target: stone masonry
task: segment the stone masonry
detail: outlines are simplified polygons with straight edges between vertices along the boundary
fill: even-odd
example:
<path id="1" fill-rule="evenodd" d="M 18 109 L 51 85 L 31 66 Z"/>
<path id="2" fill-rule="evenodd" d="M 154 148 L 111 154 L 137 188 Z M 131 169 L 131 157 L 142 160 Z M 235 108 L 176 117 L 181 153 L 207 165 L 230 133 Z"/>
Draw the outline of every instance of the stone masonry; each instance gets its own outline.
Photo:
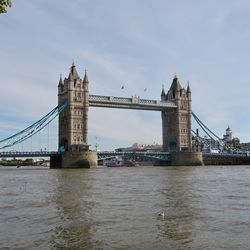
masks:
<path id="1" fill-rule="evenodd" d="M 87 136 L 88 132 L 88 118 L 89 98 L 89 94 L 88 85 L 89 83 L 86 71 L 82 81 L 77 72 L 74 64 L 72 64 L 68 78 L 67 77 L 63 81 L 61 76 L 58 87 L 58 104 L 60 105 L 67 101 L 69 106 L 59 116 L 59 150 L 63 147 L 65 151 L 77 151 L 88 150 Z"/>
<path id="2" fill-rule="evenodd" d="M 187 89 L 182 88 L 176 75 L 173 79 L 172 85 L 166 95 L 164 88 L 162 89 L 161 98 L 162 101 L 172 101 L 176 103 L 177 107 L 176 109 L 170 108 L 166 109 L 166 111 L 162 111 L 162 127 L 163 149 L 165 151 L 173 152 L 180 151 L 191 151 L 192 145 L 191 122 L 192 109 L 191 108 L 191 91 L 188 83 Z"/>

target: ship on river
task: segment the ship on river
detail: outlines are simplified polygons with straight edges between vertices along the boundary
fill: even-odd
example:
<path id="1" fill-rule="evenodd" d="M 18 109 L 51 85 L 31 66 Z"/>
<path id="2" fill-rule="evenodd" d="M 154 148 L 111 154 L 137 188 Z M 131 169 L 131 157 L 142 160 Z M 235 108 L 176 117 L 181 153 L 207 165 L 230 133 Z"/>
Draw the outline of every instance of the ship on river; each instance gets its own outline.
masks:
<path id="1" fill-rule="evenodd" d="M 116 159 L 104 162 L 104 166 L 111 167 L 133 167 L 137 166 L 137 163 L 135 161 L 124 159 L 119 158 L 117 159 Z"/>

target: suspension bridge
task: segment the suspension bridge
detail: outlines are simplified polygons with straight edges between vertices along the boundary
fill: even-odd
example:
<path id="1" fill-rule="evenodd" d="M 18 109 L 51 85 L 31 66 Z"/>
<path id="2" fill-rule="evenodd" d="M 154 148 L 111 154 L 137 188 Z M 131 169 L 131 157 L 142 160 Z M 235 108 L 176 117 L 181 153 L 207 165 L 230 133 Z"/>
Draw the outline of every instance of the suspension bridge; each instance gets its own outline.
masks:
<path id="1" fill-rule="evenodd" d="M 192 146 L 192 132 L 200 143 L 204 143 L 204 139 L 192 130 L 191 125 L 191 117 L 208 137 L 211 141 L 218 142 L 219 145 L 223 146 L 224 141 L 210 129 L 192 112 L 191 103 L 191 90 L 189 84 L 186 89 L 181 86 L 176 75 L 167 94 L 163 88 L 160 100 L 141 99 L 138 95 L 130 98 L 109 96 L 89 95 L 89 83 L 86 71 L 82 81 L 79 76 L 74 63 L 70 70 L 69 76 L 64 79 L 60 78 L 58 86 L 58 106 L 53 109 L 43 117 L 26 128 L 6 138 L 0 140 L 0 158 L 19 157 L 51 157 L 51 167 L 88 167 L 95 166 L 98 160 L 106 159 L 118 156 L 127 157 L 146 157 L 162 161 L 169 162 L 173 165 L 200 165 L 203 163 L 202 154 Z M 89 146 L 87 141 L 88 135 L 88 117 L 89 107 L 106 108 L 130 109 L 156 111 L 160 111 L 162 116 L 162 136 L 163 146 L 161 152 L 97 152 L 89 150 Z M 58 151 L 43 150 L 35 151 L 13 151 L 12 148 L 29 140 L 47 127 L 56 118 L 58 118 Z M 248 159 L 248 156 L 218 154 L 215 156 L 212 154 L 204 154 L 205 159 L 231 159 Z"/>
<path id="2" fill-rule="evenodd" d="M 62 112 L 67 108 L 68 104 L 67 102 L 59 106 L 56 107 L 43 117 L 31 125 L 17 133 L 4 139 L 0 140 L 0 150 L 6 150 L 8 151 L 0 151 L 0 158 L 10 158 L 43 157 L 47 157 L 58 156 L 64 153 L 65 148 L 61 148 L 57 151 L 48 151 L 44 150 L 34 151 L 21 151 L 11 150 L 9 151 L 7 150 L 30 139 L 47 126 Z M 94 96 L 90 95 L 90 106 L 98 107 L 102 107 L 106 105 L 111 108 L 117 105 L 116 109 L 117 108 L 123 108 L 130 109 L 136 107 L 137 109 L 150 110 L 155 110 L 162 111 L 168 107 L 176 107 L 176 105 L 172 103 L 164 103 L 160 101 L 152 100 L 137 100 L 137 102 L 134 101 L 133 98 L 122 98 L 102 96 Z M 98 160 L 102 160 L 109 159 L 119 156 L 124 157 L 139 157 L 170 161 L 170 152 L 126 152 L 104 151 L 100 151 L 102 152 L 97 152 Z M 197 120 L 198 118 L 194 113 L 193 115 Z M 198 121 L 203 124 L 200 120 Z"/>

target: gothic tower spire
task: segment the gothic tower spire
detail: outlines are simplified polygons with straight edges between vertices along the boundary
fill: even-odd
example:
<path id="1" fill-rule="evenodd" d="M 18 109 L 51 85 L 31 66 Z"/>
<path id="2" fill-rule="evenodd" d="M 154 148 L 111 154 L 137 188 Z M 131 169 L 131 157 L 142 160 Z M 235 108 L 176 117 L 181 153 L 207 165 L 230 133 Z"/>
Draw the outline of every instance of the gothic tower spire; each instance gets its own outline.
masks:
<path id="1" fill-rule="evenodd" d="M 59 102 L 60 104 L 66 101 L 68 102 L 68 106 L 66 110 L 59 115 L 59 148 L 64 147 L 66 151 L 79 151 L 88 149 L 87 139 L 88 125 L 87 127 L 88 119 L 89 96 L 88 87 L 88 80 L 86 72 L 83 81 L 79 76 L 74 63 L 72 63 L 69 74 L 68 78 L 65 78 L 64 85 L 61 77 L 58 85 L 63 86 L 63 92 L 58 89 Z"/>
<path id="2" fill-rule="evenodd" d="M 162 111 L 163 141 L 163 151 L 191 151 L 191 146 L 192 139 L 191 130 L 191 91 L 189 85 L 187 90 L 182 88 L 180 83 L 176 75 L 175 75 L 173 79 L 172 83 L 165 100 L 175 102 L 176 106 L 176 109 L 167 109 L 164 111 Z"/>
<path id="3" fill-rule="evenodd" d="M 190 93 L 191 93 L 190 84 L 189 86 L 189 82 L 188 80 L 187 92 Z"/>
<path id="4" fill-rule="evenodd" d="M 51 167 L 53 168 L 92 167 L 97 165 L 97 155 L 95 151 L 90 151 L 87 139 L 88 127 L 88 112 L 89 102 L 88 79 L 86 71 L 83 81 L 78 74 L 74 62 L 70 68 L 69 76 L 63 80 L 61 76 L 60 77 L 58 88 L 58 105 L 67 104 L 66 108 L 59 114 L 59 126 L 58 146 L 59 150 L 62 154 L 59 156 L 51 157 Z"/>
<path id="5" fill-rule="evenodd" d="M 166 94 L 165 95 L 164 85 L 162 85 L 161 99 L 161 100 L 165 100 Z"/>
<path id="6" fill-rule="evenodd" d="M 170 88 L 170 90 L 175 91 L 180 91 L 181 87 L 182 88 L 179 82 L 177 75 L 175 75 L 173 79 L 172 84 Z"/>
<path id="7" fill-rule="evenodd" d="M 85 68 L 84 80 L 83 78 L 83 83 L 89 83 L 88 77 L 87 74 L 87 70 Z"/>
<path id="8" fill-rule="evenodd" d="M 71 67 L 70 68 L 70 72 L 68 78 L 69 80 L 73 80 L 80 79 L 80 78 L 76 69 L 74 62 L 73 62 Z"/>
<path id="9" fill-rule="evenodd" d="M 86 69 L 85 70 L 83 81 L 82 83 L 83 85 L 83 119 L 83 141 L 87 146 L 88 136 L 88 119 L 89 101 L 89 93 L 88 86 L 89 82 Z"/>
<path id="10" fill-rule="evenodd" d="M 63 86 L 62 75 L 61 73 L 60 76 L 58 87 L 59 87 Z"/>

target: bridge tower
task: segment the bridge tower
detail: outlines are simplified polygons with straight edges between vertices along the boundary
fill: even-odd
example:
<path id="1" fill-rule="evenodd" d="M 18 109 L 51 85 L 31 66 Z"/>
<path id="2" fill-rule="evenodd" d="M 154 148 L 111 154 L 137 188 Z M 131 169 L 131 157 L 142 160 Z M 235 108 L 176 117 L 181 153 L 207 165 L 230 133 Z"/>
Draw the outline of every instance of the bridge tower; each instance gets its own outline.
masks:
<path id="1" fill-rule="evenodd" d="M 66 102 L 69 103 L 67 107 L 59 116 L 59 150 L 63 151 L 61 167 L 91 167 L 92 165 L 96 165 L 96 153 L 89 151 L 89 147 L 87 139 L 88 131 L 88 120 L 89 98 L 89 92 L 88 87 L 89 83 L 86 70 L 82 81 L 82 79 L 79 76 L 74 63 L 73 63 L 70 69 L 69 76 L 63 80 L 61 75 L 58 86 L 58 104 L 61 105 Z"/>
<path id="2" fill-rule="evenodd" d="M 89 94 L 88 87 L 89 82 L 86 71 L 82 81 L 78 74 L 76 68 L 74 64 L 72 64 L 68 78 L 65 78 L 63 82 L 61 76 L 58 87 L 58 104 L 61 105 L 67 101 L 68 103 L 68 107 L 63 113 L 59 115 L 59 148 L 63 147 L 67 151 L 74 149 L 78 147 L 88 149 L 87 139 L 88 127 L 87 128 L 88 120 Z"/>
<path id="3" fill-rule="evenodd" d="M 177 107 L 174 109 L 167 108 L 166 111 L 162 111 L 162 126 L 163 146 L 163 150 L 166 151 L 172 152 L 171 157 L 171 165 L 178 166 L 184 166 L 203 165 L 203 158 L 201 152 L 191 152 L 192 146 L 191 121 L 192 110 L 191 103 L 192 102 L 191 95 L 191 89 L 188 83 L 187 89 L 183 88 L 179 82 L 179 81 L 176 75 L 173 79 L 172 84 L 166 95 L 164 87 L 161 94 L 161 101 L 171 101 L 175 103 Z"/>
<path id="4" fill-rule="evenodd" d="M 163 144 L 163 150 L 172 152 L 187 151 L 191 151 L 192 145 L 191 122 L 191 116 L 192 112 L 191 103 L 191 91 L 188 83 L 187 89 L 183 88 L 182 87 L 177 77 L 178 76 L 174 76 L 171 86 L 166 95 L 164 88 L 162 89 L 161 98 L 162 101 L 171 101 L 176 103 L 177 107 L 176 109 L 167 109 L 166 111 L 162 111 L 162 122 Z"/>

